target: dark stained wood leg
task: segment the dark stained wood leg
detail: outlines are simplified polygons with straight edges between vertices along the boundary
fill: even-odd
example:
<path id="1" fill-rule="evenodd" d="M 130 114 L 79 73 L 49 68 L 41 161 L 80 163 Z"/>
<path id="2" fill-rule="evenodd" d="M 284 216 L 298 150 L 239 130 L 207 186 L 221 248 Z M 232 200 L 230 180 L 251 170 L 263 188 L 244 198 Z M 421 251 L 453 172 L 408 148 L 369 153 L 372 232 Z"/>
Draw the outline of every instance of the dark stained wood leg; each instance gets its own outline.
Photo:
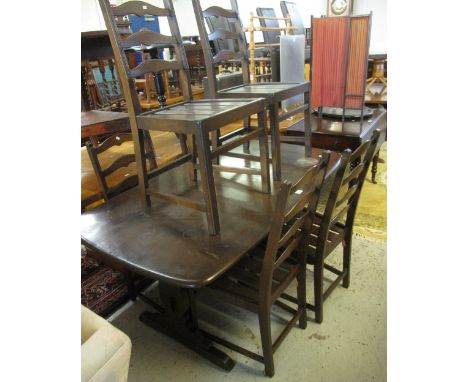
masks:
<path id="1" fill-rule="evenodd" d="M 200 174 L 206 209 L 209 235 L 214 235 L 218 234 L 220 230 L 219 217 L 218 213 L 213 171 L 209 145 L 209 138 L 207 133 L 203 130 L 199 129 L 196 134 L 196 138 L 197 153 L 200 166 Z"/>
<path id="2" fill-rule="evenodd" d="M 299 318 L 299 326 L 302 330 L 307 328 L 307 321 L 306 298 L 306 270 L 305 265 L 301 270 L 297 278 L 298 285 L 297 286 L 298 306 L 298 310 L 303 310 Z"/>
<path id="3" fill-rule="evenodd" d="M 261 338 L 263 355 L 265 367 L 265 374 L 270 377 L 273 377 L 275 372 L 274 367 L 273 356 L 272 339 L 271 335 L 270 310 L 268 307 L 261 307 L 259 313 L 259 322 Z"/>
<path id="4" fill-rule="evenodd" d="M 150 166 L 150 170 L 156 169 L 157 167 L 156 156 L 154 147 L 152 139 L 149 131 L 144 130 L 143 132 L 144 136 L 146 152 L 146 156 L 149 160 Z"/>
<path id="5" fill-rule="evenodd" d="M 220 145 L 220 130 L 218 129 L 211 131 L 211 143 L 212 151 Z M 219 165 L 220 161 L 219 155 L 218 157 L 212 159 L 212 163 Z"/>
<path id="6" fill-rule="evenodd" d="M 304 109 L 304 129 L 305 149 L 305 156 L 307 157 L 311 157 L 312 155 L 311 144 L 311 124 L 310 103 L 309 92 L 305 93 L 304 94 L 304 103 L 309 106 L 305 111 Z"/>
<path id="7" fill-rule="evenodd" d="M 141 201 L 143 208 L 151 206 L 151 201 L 149 196 L 147 193 L 148 184 L 148 180 L 146 166 L 145 141 L 144 135 L 142 130 L 139 130 L 136 126 L 132 128 L 132 136 L 133 138 L 135 155 L 137 172 L 138 176 L 138 187 Z"/>
<path id="8" fill-rule="evenodd" d="M 275 181 L 281 180 L 281 165 L 280 142 L 280 137 L 278 115 L 279 110 L 278 108 L 278 104 L 275 102 L 269 105 L 270 123 L 271 141 L 272 157 L 273 179 Z"/>
<path id="9" fill-rule="evenodd" d="M 262 192 L 267 193 L 271 192 L 270 180 L 269 161 L 268 147 L 267 124 L 266 111 L 262 111 L 264 112 L 258 113 L 258 123 L 259 135 L 258 135 L 260 155 L 260 160 L 262 183 Z"/>
<path id="10" fill-rule="evenodd" d="M 163 313 L 145 311 L 140 317 L 140 320 L 147 325 L 180 342 L 206 359 L 227 371 L 231 370 L 235 364 L 233 360 L 225 353 L 213 346 L 213 343 L 203 335 L 198 326 L 196 315 L 196 311 L 192 310 L 194 305 L 193 294 L 187 289 L 173 287 L 160 282 L 159 287 L 160 296 L 164 309 Z"/>
<path id="11" fill-rule="evenodd" d="M 342 282 L 343 287 L 348 288 L 350 283 L 350 264 L 351 260 L 352 240 L 352 232 L 349 232 L 349 233 L 345 235 L 343 246 L 343 271 L 347 272 L 344 278 L 343 279 L 343 284 Z"/>
<path id="12" fill-rule="evenodd" d="M 323 320 L 323 262 L 316 261 L 316 263 L 314 266 L 314 289 L 315 321 L 320 324 Z"/>
<path id="13" fill-rule="evenodd" d="M 127 282 L 127 286 L 130 299 L 133 301 L 135 301 L 137 297 L 137 295 L 134 283 L 132 272 L 127 269 L 125 269 L 124 274 Z"/>
<path id="14" fill-rule="evenodd" d="M 196 157 L 197 159 L 196 151 L 195 138 L 192 134 L 187 137 L 187 146 L 188 152 L 192 155 L 192 159 L 189 163 L 188 169 L 189 173 L 189 179 L 193 182 L 197 182 L 197 171 L 195 167 L 196 163 Z"/>
<path id="15" fill-rule="evenodd" d="M 377 168 L 379 157 L 379 152 L 381 151 L 378 151 L 375 155 L 372 161 L 372 166 L 371 170 L 372 178 L 371 177 L 372 183 L 376 184 L 377 182 L 376 180 Z"/>
<path id="16" fill-rule="evenodd" d="M 243 120 L 244 126 L 245 131 L 247 132 L 251 131 L 251 120 L 250 116 L 247 118 L 246 118 Z M 250 141 L 248 141 L 243 144 L 243 152 L 246 153 L 250 153 Z"/>

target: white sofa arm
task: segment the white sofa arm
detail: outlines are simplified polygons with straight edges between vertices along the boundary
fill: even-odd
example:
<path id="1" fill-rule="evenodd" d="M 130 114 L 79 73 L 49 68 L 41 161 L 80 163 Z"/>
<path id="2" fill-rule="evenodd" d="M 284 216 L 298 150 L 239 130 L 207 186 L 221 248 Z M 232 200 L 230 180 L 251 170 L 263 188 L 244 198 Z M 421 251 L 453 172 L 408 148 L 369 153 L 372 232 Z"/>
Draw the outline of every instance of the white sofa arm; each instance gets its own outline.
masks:
<path id="1" fill-rule="evenodd" d="M 128 336 L 88 309 L 82 306 L 81 341 L 81 382 L 127 382 L 131 350 L 131 342 Z"/>

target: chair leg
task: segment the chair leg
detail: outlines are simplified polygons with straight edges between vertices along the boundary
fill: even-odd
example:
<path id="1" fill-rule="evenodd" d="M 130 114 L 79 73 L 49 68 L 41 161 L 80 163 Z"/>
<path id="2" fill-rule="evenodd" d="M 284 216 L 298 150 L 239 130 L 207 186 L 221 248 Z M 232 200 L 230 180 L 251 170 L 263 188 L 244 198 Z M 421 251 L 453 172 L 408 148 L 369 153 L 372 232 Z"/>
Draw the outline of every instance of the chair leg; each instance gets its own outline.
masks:
<path id="1" fill-rule="evenodd" d="M 352 241 L 352 234 L 350 230 L 349 233 L 345 235 L 344 241 L 343 244 L 343 271 L 347 271 L 346 275 L 343 279 L 343 284 L 342 282 L 343 287 L 348 288 L 350 283 L 350 263 L 351 259 Z"/>
<path id="2" fill-rule="evenodd" d="M 297 284 L 298 310 L 303 310 L 299 318 L 299 326 L 302 330 L 307 328 L 307 319 L 306 296 L 306 272 L 305 267 L 302 268 L 297 278 L 298 286 Z"/>
<path id="3" fill-rule="evenodd" d="M 323 262 L 321 261 L 316 263 L 314 266 L 314 290 L 315 320 L 317 323 L 321 323 L 323 320 L 323 266 Z"/>
<path id="4" fill-rule="evenodd" d="M 243 125 L 246 132 L 250 132 L 251 130 L 251 117 L 249 116 L 243 120 Z M 248 141 L 243 144 L 243 152 L 248 154 L 249 152 L 250 154 L 250 141 Z"/>
<path id="5" fill-rule="evenodd" d="M 265 372 L 266 376 L 273 377 L 275 372 L 274 370 L 273 353 L 272 341 L 271 330 L 271 321 L 270 311 L 269 307 L 261 307 L 259 314 L 259 322 L 261 338 L 263 355 L 265 368 Z"/>

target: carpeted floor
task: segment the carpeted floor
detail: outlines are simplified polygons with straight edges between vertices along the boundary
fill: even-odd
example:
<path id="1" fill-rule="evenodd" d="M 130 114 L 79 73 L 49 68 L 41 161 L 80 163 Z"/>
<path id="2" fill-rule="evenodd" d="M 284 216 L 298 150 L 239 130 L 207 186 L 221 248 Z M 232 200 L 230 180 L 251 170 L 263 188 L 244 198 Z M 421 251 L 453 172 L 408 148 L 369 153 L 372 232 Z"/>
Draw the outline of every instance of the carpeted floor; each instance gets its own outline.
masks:
<path id="1" fill-rule="evenodd" d="M 354 226 L 354 233 L 364 236 L 377 239 L 386 240 L 387 236 L 387 147 L 387 142 L 381 146 L 377 174 L 376 178 L 377 184 L 372 184 L 370 169 L 367 175 L 360 198 Z"/>

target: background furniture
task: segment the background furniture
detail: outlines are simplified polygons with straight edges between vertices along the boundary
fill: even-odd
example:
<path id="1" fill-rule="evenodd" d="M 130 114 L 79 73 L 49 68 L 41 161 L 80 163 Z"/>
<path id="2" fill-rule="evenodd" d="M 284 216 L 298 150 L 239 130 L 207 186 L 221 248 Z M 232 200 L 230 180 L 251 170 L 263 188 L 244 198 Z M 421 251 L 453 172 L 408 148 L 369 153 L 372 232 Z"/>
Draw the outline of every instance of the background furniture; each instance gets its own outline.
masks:
<path id="1" fill-rule="evenodd" d="M 312 84 L 311 97 L 311 104 L 313 108 L 318 108 L 320 114 L 323 107 L 339 108 L 336 115 L 340 114 L 344 122 L 347 108 L 361 110 L 361 121 L 364 115 L 365 91 L 367 71 L 367 65 L 370 36 L 371 16 L 312 18 L 311 24 L 312 40 L 311 73 Z"/>
<path id="2" fill-rule="evenodd" d="M 260 97 L 265 98 L 268 105 L 270 120 L 271 144 L 274 180 L 281 180 L 281 160 L 279 122 L 302 112 L 304 116 L 305 146 L 305 156 L 311 156 L 309 133 L 310 129 L 309 90 L 309 82 L 295 83 L 265 83 L 249 84 L 251 75 L 247 58 L 247 49 L 240 19 L 236 0 L 231 0 L 231 9 L 226 9 L 215 6 L 203 10 L 199 0 L 192 0 L 206 63 L 209 91 L 209 96 L 213 98 L 241 98 L 246 99 L 254 97 Z M 236 60 L 241 62 L 243 79 L 243 85 L 221 90 L 217 89 L 216 74 L 216 65 L 227 60 Z M 305 104 L 279 115 L 279 102 L 296 95 L 305 95 Z M 225 18 L 225 25 L 236 25 L 229 30 L 225 29 L 217 29 L 208 34 L 204 20 L 210 17 Z M 235 49 L 227 48 L 222 50 L 213 57 L 211 53 L 210 41 L 221 40 L 230 40 Z M 217 135 L 213 137 L 212 142 L 213 147 L 217 147 L 220 140 L 218 131 Z M 245 121 L 244 130 L 250 126 L 250 121 Z"/>
<path id="3" fill-rule="evenodd" d="M 267 236 L 275 206 L 277 187 L 274 183 L 275 195 L 259 192 L 253 188 L 260 182 L 249 175 L 231 179 L 215 177 L 218 200 L 220 224 L 230 228 L 223 231 L 221 235 L 210 236 L 203 214 L 188 208 L 174 207 L 165 203 L 155 203 L 143 212 L 137 202 L 139 194 L 137 189 L 131 189 L 103 204 L 81 215 L 81 236 L 83 244 L 140 275 L 160 280 L 160 293 L 164 310 L 153 305 L 156 312 L 144 314 L 141 319 L 149 325 L 185 344 L 221 367 L 228 369 L 233 367 L 232 360 L 211 345 L 198 328 L 192 289 L 207 285 L 221 275 Z M 188 163 L 149 181 L 149 186 L 164 192 L 176 190 L 190 198 L 200 198 L 201 184 L 194 188 L 187 176 Z M 302 177 L 305 171 L 317 162 L 311 158 L 304 158 L 302 148 L 294 145 L 282 145 L 283 169 L 293 183 Z M 229 157 L 221 157 L 221 162 L 230 166 L 244 160 Z M 258 155 L 259 149 L 257 143 L 252 141 L 251 152 Z M 235 152 L 242 153 L 242 147 L 236 147 Z"/>
<path id="4" fill-rule="evenodd" d="M 298 28 L 291 30 L 291 34 L 296 35 L 307 35 L 306 30 L 303 25 L 301 13 L 296 3 L 285 1 L 280 1 L 280 5 L 283 17 L 291 17 L 291 25 Z M 310 40 L 306 38 L 305 57 L 305 62 L 308 63 L 310 59 Z"/>
<path id="5" fill-rule="evenodd" d="M 272 32 L 279 32 L 284 31 L 287 35 L 292 29 L 296 29 L 298 27 L 291 27 L 291 21 L 289 16 L 283 18 L 279 18 L 271 16 L 255 16 L 253 12 L 250 12 L 250 21 L 249 26 L 243 28 L 243 32 L 249 32 L 249 40 L 250 64 L 249 68 L 251 75 L 251 83 L 271 81 L 271 70 L 267 71 L 266 72 L 261 65 L 256 71 L 255 62 L 255 49 L 269 47 L 267 48 L 279 47 L 279 41 L 273 42 L 264 41 L 263 43 L 255 43 L 254 34 L 255 31 L 262 31 L 264 34 L 269 31 Z M 266 20 L 275 21 L 280 20 L 284 20 L 286 25 L 285 27 L 273 26 L 264 26 Z M 259 27 L 254 24 L 254 19 L 259 19 L 264 24 Z"/>
<path id="6" fill-rule="evenodd" d="M 102 381 L 127 382 L 131 351 L 131 342 L 128 336 L 110 324 L 105 320 L 85 307 L 81 305 L 81 382 L 98 382 Z"/>
<path id="7" fill-rule="evenodd" d="M 261 356 L 226 340 L 212 335 L 208 337 L 221 344 L 253 359 L 264 363 L 266 375 L 272 377 L 274 373 L 273 354 L 298 320 L 300 328 L 305 329 L 307 325 L 306 302 L 306 252 L 311 225 L 311 218 L 315 212 L 321 188 L 331 152 L 326 152 L 319 162 L 305 173 L 303 177 L 293 185 L 290 181 L 282 181 L 276 200 L 276 205 L 266 245 L 262 244 L 251 251 L 220 277 L 199 292 L 207 295 L 210 300 L 215 299 L 258 313 L 263 354 Z M 272 341 L 271 324 L 271 308 L 274 303 L 289 313 L 293 315 L 275 341 Z M 297 283 L 297 310 L 279 301 L 279 297 L 295 279 Z M 298 255 L 294 258 L 290 255 L 295 251 Z M 300 197 L 296 196 L 300 189 Z"/>

